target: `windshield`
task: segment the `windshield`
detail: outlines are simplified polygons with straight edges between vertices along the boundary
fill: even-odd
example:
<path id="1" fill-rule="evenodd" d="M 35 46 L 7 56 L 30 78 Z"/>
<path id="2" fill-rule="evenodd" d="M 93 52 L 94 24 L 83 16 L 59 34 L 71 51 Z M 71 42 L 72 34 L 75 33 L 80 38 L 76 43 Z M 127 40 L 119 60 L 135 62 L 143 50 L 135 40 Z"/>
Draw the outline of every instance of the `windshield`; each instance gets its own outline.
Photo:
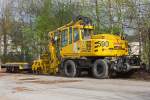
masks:
<path id="1" fill-rule="evenodd" d="M 82 35 L 82 39 L 90 39 L 92 34 L 93 34 L 93 30 L 91 29 L 82 29 L 81 31 Z"/>

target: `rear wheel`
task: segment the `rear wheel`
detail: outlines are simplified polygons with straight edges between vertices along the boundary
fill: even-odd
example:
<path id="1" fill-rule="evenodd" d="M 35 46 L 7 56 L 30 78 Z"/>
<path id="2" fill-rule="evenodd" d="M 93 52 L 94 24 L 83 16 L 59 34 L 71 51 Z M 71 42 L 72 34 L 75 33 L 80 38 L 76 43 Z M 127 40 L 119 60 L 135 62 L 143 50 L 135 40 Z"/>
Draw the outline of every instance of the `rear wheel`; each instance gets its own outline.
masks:
<path id="1" fill-rule="evenodd" d="M 18 67 L 14 67 L 14 73 L 19 73 L 19 68 Z"/>
<path id="2" fill-rule="evenodd" d="M 10 67 L 7 67 L 6 70 L 7 73 L 11 73 L 11 71 Z"/>
<path id="3" fill-rule="evenodd" d="M 99 59 L 95 61 L 92 68 L 92 73 L 94 77 L 99 79 L 102 78 L 108 78 L 108 65 L 106 61 L 102 59 Z"/>
<path id="4" fill-rule="evenodd" d="M 65 76 L 70 77 L 74 77 L 78 74 L 77 69 L 76 63 L 72 60 L 69 60 L 65 62 L 64 65 L 64 72 Z"/>

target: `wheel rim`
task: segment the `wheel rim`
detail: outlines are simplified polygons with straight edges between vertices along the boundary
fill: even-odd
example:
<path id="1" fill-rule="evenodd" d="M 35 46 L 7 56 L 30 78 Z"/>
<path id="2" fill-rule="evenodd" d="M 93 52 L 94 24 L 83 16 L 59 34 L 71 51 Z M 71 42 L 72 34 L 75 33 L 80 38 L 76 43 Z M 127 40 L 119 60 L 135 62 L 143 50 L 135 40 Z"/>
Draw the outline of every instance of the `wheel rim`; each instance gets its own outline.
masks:
<path id="1" fill-rule="evenodd" d="M 96 69 L 97 74 L 99 75 L 103 73 L 104 68 L 101 64 L 97 64 Z"/>
<path id="2" fill-rule="evenodd" d="M 69 76 L 70 75 L 74 72 L 73 71 L 71 64 L 67 64 L 66 68 L 66 72 Z"/>

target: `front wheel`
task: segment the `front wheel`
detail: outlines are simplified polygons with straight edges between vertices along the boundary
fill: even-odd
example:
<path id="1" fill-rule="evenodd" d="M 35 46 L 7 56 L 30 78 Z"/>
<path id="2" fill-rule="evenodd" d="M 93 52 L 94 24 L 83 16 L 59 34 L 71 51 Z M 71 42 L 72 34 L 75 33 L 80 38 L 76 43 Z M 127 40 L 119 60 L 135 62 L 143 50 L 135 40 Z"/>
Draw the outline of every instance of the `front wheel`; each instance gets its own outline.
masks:
<path id="1" fill-rule="evenodd" d="M 99 59 L 95 61 L 92 68 L 92 73 L 94 77 L 99 79 L 104 78 L 108 78 L 108 65 L 106 61 L 102 59 Z"/>
<path id="2" fill-rule="evenodd" d="M 77 68 L 76 64 L 73 60 L 69 60 L 65 62 L 64 65 L 64 72 L 65 76 L 70 77 L 75 77 L 77 74 Z"/>

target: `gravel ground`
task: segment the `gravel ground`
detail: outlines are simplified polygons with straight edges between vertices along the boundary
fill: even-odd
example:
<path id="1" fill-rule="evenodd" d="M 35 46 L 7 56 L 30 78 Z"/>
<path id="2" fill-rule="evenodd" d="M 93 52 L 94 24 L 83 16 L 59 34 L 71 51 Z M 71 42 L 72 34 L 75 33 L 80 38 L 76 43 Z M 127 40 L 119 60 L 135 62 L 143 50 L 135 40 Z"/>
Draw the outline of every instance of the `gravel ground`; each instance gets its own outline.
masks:
<path id="1" fill-rule="evenodd" d="M 125 79 L 126 80 L 120 79 L 102 79 L 82 78 L 68 78 L 52 76 L 32 75 L 20 74 L 16 74 L 0 73 L 0 100 L 150 100 L 150 82 L 133 80 L 129 80 Z"/>

